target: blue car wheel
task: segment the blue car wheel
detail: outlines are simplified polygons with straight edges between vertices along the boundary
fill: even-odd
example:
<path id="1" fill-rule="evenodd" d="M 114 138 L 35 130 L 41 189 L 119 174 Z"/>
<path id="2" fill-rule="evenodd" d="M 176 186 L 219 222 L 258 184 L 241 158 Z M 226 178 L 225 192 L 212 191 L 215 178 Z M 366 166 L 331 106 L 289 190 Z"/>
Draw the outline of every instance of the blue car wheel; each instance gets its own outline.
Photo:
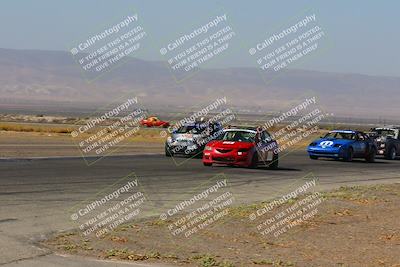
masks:
<path id="1" fill-rule="evenodd" d="M 344 157 L 343 159 L 345 160 L 343 161 L 350 162 L 352 161 L 354 156 L 354 152 L 352 147 L 351 147 L 349 148 L 348 148 L 347 152 Z"/>

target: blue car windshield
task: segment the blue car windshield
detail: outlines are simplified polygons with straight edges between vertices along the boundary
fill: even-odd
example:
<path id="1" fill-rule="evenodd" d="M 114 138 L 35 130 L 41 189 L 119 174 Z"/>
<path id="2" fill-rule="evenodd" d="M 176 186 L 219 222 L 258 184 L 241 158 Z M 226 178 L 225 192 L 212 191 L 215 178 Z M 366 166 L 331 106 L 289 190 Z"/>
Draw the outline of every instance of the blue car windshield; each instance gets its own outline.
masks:
<path id="1" fill-rule="evenodd" d="M 328 132 L 324 137 L 324 138 L 333 139 L 338 139 L 355 140 L 356 138 L 356 137 L 354 133 L 335 132 Z"/>

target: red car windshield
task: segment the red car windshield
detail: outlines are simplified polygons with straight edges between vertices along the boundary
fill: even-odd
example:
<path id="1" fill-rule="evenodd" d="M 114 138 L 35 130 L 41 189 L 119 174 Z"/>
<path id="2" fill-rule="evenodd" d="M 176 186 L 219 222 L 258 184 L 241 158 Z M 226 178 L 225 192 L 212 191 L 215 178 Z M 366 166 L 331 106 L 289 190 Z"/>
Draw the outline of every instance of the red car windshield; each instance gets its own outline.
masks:
<path id="1" fill-rule="evenodd" d="M 225 141 L 242 142 L 246 142 L 253 143 L 255 140 L 255 133 L 244 131 L 226 131 L 220 140 Z"/>

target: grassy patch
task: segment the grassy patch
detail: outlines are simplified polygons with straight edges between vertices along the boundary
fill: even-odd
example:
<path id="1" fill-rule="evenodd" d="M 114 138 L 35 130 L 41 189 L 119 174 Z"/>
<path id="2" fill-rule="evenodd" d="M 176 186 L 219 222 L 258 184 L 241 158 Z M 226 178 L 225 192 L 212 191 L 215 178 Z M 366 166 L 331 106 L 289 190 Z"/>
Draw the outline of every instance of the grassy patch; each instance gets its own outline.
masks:
<path id="1" fill-rule="evenodd" d="M 216 259 L 216 257 L 212 255 L 206 254 L 204 255 L 198 255 L 193 257 L 192 259 L 196 261 L 201 267 L 234 267 L 234 265 L 232 262 L 225 260 L 220 261 Z"/>
<path id="2" fill-rule="evenodd" d="M 0 123 L 0 131 L 5 131 L 26 132 L 31 132 L 50 133 L 54 133 L 69 134 L 74 130 L 70 127 L 58 126 L 36 125 L 35 125 L 12 123 Z"/>

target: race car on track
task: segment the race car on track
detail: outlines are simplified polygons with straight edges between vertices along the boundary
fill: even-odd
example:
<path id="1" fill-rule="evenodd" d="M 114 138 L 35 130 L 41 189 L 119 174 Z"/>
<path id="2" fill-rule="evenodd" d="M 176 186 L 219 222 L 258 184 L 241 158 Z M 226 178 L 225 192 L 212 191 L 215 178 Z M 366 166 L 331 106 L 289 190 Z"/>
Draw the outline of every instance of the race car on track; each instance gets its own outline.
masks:
<path id="1" fill-rule="evenodd" d="M 268 132 L 260 129 L 261 128 L 255 129 L 232 128 L 230 129 L 225 129 L 223 133 L 219 139 L 209 142 L 205 147 L 203 153 L 203 164 L 206 166 L 211 166 L 214 164 L 219 164 L 255 168 L 261 165 L 274 169 L 278 167 L 278 145 Z"/>
<path id="2" fill-rule="evenodd" d="M 162 127 L 166 128 L 170 126 L 169 122 L 163 121 L 158 118 L 154 116 L 150 117 L 149 117 L 146 119 L 141 120 L 140 123 L 141 125 L 149 127 Z"/>
<path id="3" fill-rule="evenodd" d="M 359 131 L 345 130 L 335 130 L 328 133 L 322 138 L 314 141 L 309 145 L 307 150 L 311 159 L 317 159 L 320 157 L 327 158 L 342 159 L 345 161 L 351 161 L 355 158 L 364 158 L 368 162 L 374 162 L 377 151 L 375 140 L 374 140 L 364 133 Z"/>
<path id="4" fill-rule="evenodd" d="M 372 133 L 369 135 L 376 140 L 378 150 L 377 153 L 379 155 L 383 155 L 386 159 L 393 160 L 398 156 L 400 156 L 400 126 L 387 126 L 383 127 L 371 128 Z"/>
<path id="5" fill-rule="evenodd" d="M 220 122 L 203 122 L 199 121 L 199 122 L 186 123 L 174 131 L 172 132 L 171 136 L 167 138 L 165 145 L 165 155 L 168 157 L 174 156 L 174 155 L 201 156 L 204 148 L 207 143 L 217 138 L 221 135 L 223 128 Z"/>

